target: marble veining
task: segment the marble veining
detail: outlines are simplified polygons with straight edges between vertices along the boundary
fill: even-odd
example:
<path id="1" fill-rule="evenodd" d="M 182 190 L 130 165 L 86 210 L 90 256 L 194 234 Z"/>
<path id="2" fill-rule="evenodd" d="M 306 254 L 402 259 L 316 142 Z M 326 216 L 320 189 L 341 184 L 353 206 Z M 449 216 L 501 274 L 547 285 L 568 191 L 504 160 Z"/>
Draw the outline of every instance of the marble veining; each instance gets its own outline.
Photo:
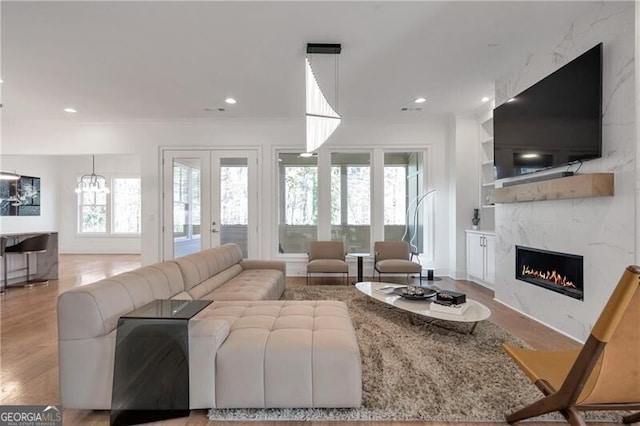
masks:
<path id="1" fill-rule="evenodd" d="M 579 340 L 585 340 L 605 303 L 627 265 L 635 263 L 636 225 L 635 208 L 636 196 L 640 196 L 640 177 L 636 174 L 635 93 L 635 7 L 633 2 L 603 2 L 595 5 L 592 10 L 569 23 L 562 37 L 546 51 L 530 52 L 524 55 L 522 65 L 496 82 L 496 105 L 499 105 L 597 44 L 603 41 L 603 158 L 585 162 L 580 169 L 581 173 L 615 172 L 615 195 L 611 197 L 563 200 L 551 200 L 497 205 L 496 210 L 496 282 L 495 295 L 497 299 Z M 515 279 L 515 244 L 584 256 L 584 301 L 580 301 Z"/>

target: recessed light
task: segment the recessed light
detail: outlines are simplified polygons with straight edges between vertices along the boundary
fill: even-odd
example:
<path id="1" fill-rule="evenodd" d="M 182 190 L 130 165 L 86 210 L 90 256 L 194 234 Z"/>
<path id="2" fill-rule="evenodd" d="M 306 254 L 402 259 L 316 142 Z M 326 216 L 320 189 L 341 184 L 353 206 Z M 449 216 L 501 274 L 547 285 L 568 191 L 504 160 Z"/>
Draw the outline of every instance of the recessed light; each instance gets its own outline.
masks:
<path id="1" fill-rule="evenodd" d="M 71 113 L 76 113 L 77 111 L 76 109 L 68 107 L 69 108 L 64 108 L 64 112 Z"/>
<path id="2" fill-rule="evenodd" d="M 313 153 L 307 152 L 303 153 L 302 154 L 301 152 L 300 157 L 306 158 L 314 156 L 313 155 Z"/>
<path id="3" fill-rule="evenodd" d="M 419 97 L 414 100 L 415 103 L 422 103 L 426 102 L 426 98 L 423 97 Z"/>
<path id="4" fill-rule="evenodd" d="M 230 98 L 226 98 L 225 101 L 228 104 L 236 104 L 237 102 L 234 98 L 228 97 Z"/>
<path id="5" fill-rule="evenodd" d="M 486 97 L 482 97 L 481 102 L 486 103 L 484 102 L 488 102 L 490 98 L 485 96 Z"/>

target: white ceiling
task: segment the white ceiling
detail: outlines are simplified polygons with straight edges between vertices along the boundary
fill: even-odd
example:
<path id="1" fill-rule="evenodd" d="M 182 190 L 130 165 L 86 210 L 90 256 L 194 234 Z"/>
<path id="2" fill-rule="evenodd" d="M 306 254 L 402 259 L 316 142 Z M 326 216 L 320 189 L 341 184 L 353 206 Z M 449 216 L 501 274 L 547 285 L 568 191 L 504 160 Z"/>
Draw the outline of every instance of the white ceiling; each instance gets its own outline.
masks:
<path id="1" fill-rule="evenodd" d="M 397 119 L 409 116 L 475 111 L 481 104 L 481 96 L 493 96 L 493 82 L 525 61 L 529 52 L 553 47 L 574 18 L 600 5 L 596 2 L 482 2 L 307 2 L 189 2 L 113 1 L 45 2 L 1 1 L 1 34 L 3 119 L 53 119 L 83 121 L 160 120 L 233 117 L 255 119 L 304 116 L 304 51 L 307 42 L 342 43 L 343 51 L 339 58 L 339 112 L 346 117 Z M 429 98 L 420 112 L 400 112 L 401 107 L 416 107 L 412 100 L 419 95 Z M 329 86 L 328 97 L 332 98 L 334 75 L 331 71 L 328 77 L 319 76 L 321 83 Z M 228 95 L 239 101 L 234 107 L 223 104 Z M 61 110 L 70 105 L 79 111 L 71 116 Z M 226 113 L 217 112 L 218 107 L 226 108 Z"/>

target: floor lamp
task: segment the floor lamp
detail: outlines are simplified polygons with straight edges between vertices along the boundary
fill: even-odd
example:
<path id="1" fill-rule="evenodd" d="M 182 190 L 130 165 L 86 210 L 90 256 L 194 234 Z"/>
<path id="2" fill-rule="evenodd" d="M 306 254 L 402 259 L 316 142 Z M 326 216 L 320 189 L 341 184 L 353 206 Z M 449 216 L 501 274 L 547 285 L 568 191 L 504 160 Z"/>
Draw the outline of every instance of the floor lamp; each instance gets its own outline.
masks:
<path id="1" fill-rule="evenodd" d="M 437 190 L 430 190 L 417 196 L 410 202 L 406 212 L 406 220 L 405 231 L 401 239 L 404 240 L 409 232 L 409 218 L 411 211 L 412 206 L 415 205 L 415 208 L 413 214 L 413 222 L 414 228 L 410 239 L 409 244 L 413 252 L 417 252 L 418 248 L 414 243 L 417 237 L 418 213 L 421 205 L 426 198 Z M 442 278 L 434 277 L 432 269 L 427 269 L 427 276 L 422 278 L 429 281 L 440 281 Z"/>

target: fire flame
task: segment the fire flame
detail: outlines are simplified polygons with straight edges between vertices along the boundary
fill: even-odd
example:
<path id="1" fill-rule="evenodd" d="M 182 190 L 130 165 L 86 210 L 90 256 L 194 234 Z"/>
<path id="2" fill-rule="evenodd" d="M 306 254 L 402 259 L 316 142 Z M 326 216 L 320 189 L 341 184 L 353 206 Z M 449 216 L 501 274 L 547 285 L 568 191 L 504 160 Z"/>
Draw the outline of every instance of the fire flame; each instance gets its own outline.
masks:
<path id="1" fill-rule="evenodd" d="M 526 265 L 523 265 L 522 270 L 522 275 L 526 277 L 531 277 L 544 280 L 550 282 L 557 284 L 563 287 L 577 288 L 576 287 L 573 282 L 569 281 L 566 276 L 563 277 L 554 270 L 550 272 L 548 271 L 544 272 L 535 270 L 530 268 Z"/>

